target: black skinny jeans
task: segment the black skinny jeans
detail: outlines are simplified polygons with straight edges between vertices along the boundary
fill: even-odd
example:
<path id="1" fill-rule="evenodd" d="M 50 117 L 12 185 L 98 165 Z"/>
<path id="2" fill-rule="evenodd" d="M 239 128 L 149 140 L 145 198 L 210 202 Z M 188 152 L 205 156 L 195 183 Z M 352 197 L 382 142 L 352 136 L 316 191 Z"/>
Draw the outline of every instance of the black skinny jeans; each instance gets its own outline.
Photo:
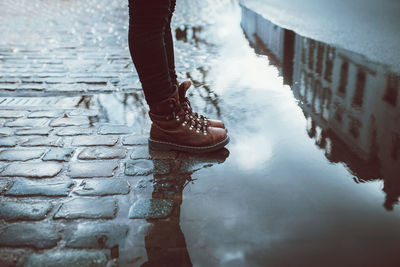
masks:
<path id="1" fill-rule="evenodd" d="M 141 81 L 147 103 L 153 104 L 168 98 L 174 91 L 174 87 L 177 76 L 175 70 L 173 43 L 170 24 L 173 13 L 175 9 L 176 0 L 129 0 L 129 13 L 130 17 L 129 26 L 129 46 L 132 59 Z"/>

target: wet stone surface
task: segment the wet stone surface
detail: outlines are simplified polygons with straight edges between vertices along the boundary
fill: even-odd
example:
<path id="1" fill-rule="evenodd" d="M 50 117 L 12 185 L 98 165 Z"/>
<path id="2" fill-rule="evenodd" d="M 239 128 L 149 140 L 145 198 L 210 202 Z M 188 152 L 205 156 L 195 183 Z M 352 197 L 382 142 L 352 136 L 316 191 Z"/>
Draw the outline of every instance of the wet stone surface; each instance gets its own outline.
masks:
<path id="1" fill-rule="evenodd" d="M 58 147 L 62 147 L 64 144 L 62 137 L 52 136 L 50 137 L 37 137 L 31 138 L 22 143 L 21 146 L 43 146 Z"/>
<path id="2" fill-rule="evenodd" d="M 74 150 L 70 148 L 53 148 L 48 152 L 47 152 L 43 158 L 43 161 L 68 161 L 71 157 L 72 155 Z"/>
<path id="3" fill-rule="evenodd" d="M 50 122 L 49 121 L 48 119 L 25 119 L 21 118 L 13 121 L 7 122 L 6 121 L 5 126 L 10 127 L 39 127 L 48 126 L 46 125 Z"/>
<path id="4" fill-rule="evenodd" d="M 16 146 L 18 142 L 18 138 L 14 137 L 1 137 L 0 140 L 0 147 L 12 147 Z"/>
<path id="5" fill-rule="evenodd" d="M 96 196 L 115 195 L 128 194 L 130 190 L 130 185 L 126 179 L 104 178 L 94 178 L 90 179 L 83 180 L 80 184 L 80 189 L 75 190 L 74 193 L 78 195 L 85 196 Z"/>
<path id="6" fill-rule="evenodd" d="M 64 267 L 71 266 L 80 266 L 101 267 L 105 267 L 107 263 L 107 258 L 105 254 L 101 252 L 97 251 L 87 251 L 65 250 L 59 251 L 50 251 L 40 254 L 34 254 L 28 257 L 24 265 L 26 267 L 47 266 L 45 267 L 56 266 Z"/>
<path id="7" fill-rule="evenodd" d="M 13 248 L 12 249 L 8 248 L 2 248 L 4 249 L 0 249 L 0 261 L 5 267 L 18 266 L 18 264 L 24 261 L 26 255 L 26 251 L 25 249 L 21 249 Z"/>
<path id="8" fill-rule="evenodd" d="M 152 180 L 151 179 L 141 178 L 136 184 L 133 189 L 135 194 L 139 195 L 143 195 L 145 196 L 146 194 L 149 195 L 154 191 L 154 184 Z"/>
<path id="9" fill-rule="evenodd" d="M 51 209 L 52 207 L 51 203 L 45 202 L 32 202 L 34 201 L 26 202 L 27 201 L 21 202 L 8 201 L 0 202 L 0 219 L 3 219 L 7 221 L 22 220 L 41 220 L 45 218 L 47 214 Z"/>
<path id="10" fill-rule="evenodd" d="M 0 152 L 0 161 L 26 161 L 39 158 L 47 151 L 44 149 L 14 149 L 12 150 L 4 150 Z"/>
<path id="11" fill-rule="evenodd" d="M 131 160 L 126 163 L 125 172 L 126 175 L 135 176 L 144 176 L 152 174 L 154 166 L 152 161 L 150 160 Z"/>
<path id="12" fill-rule="evenodd" d="M 67 196 L 71 190 L 71 186 L 74 184 L 73 181 L 67 181 L 69 180 L 61 181 L 57 181 L 49 180 L 45 179 L 40 181 L 35 181 L 24 179 L 17 179 L 13 184 L 11 188 L 5 192 L 5 196 L 47 196 L 52 197 L 63 196 Z"/>
<path id="13" fill-rule="evenodd" d="M 82 109 L 75 109 L 71 111 L 67 114 L 71 117 L 74 116 L 97 116 L 99 112 L 98 110 Z"/>
<path id="14" fill-rule="evenodd" d="M 168 216 L 172 211 L 174 201 L 169 199 L 139 199 L 132 205 L 129 211 L 129 218 L 134 219 L 155 219 L 164 218 Z"/>
<path id="15" fill-rule="evenodd" d="M 50 248 L 56 246 L 58 241 L 60 237 L 57 233 L 54 225 L 50 224 L 43 224 L 39 225 L 35 223 L 15 223 L 0 227 L 0 246 L 17 247 L 33 247 L 39 249 Z"/>
<path id="16" fill-rule="evenodd" d="M 117 208 L 117 204 L 115 200 L 111 199 L 106 199 L 102 198 L 98 199 L 86 198 L 76 198 L 63 203 L 59 209 L 54 216 L 54 219 L 77 219 L 81 218 L 92 219 L 111 219 L 115 217 Z"/>
<path id="17" fill-rule="evenodd" d="M 0 109 L 0 118 L 18 118 L 26 116 L 28 113 L 27 111 L 13 110 L 4 110 Z"/>
<path id="18" fill-rule="evenodd" d="M 90 135 L 93 131 L 94 130 L 90 128 L 80 127 L 71 126 L 69 127 L 64 127 L 60 129 L 57 133 L 57 135 L 62 136 L 68 136 L 85 135 Z"/>
<path id="19" fill-rule="evenodd" d="M 119 164 L 115 161 L 99 161 L 95 162 L 74 162 L 70 164 L 69 168 L 68 175 L 73 178 L 79 178 L 100 177 L 109 177 L 113 176 L 114 171 L 117 169 L 118 165 Z"/>
<path id="20" fill-rule="evenodd" d="M 0 194 L 7 188 L 10 186 L 11 182 L 2 180 L 0 180 Z"/>
<path id="21" fill-rule="evenodd" d="M 52 130 L 52 128 L 48 127 L 42 127 L 38 128 L 24 129 L 18 130 L 14 133 L 21 136 L 28 135 L 41 135 L 45 136 L 49 134 Z"/>
<path id="22" fill-rule="evenodd" d="M 104 135 L 113 134 L 128 134 L 132 133 L 132 128 L 124 125 L 103 125 L 105 126 L 101 126 L 98 131 L 98 134 Z"/>
<path id="23" fill-rule="evenodd" d="M 89 121 L 88 118 L 72 117 L 70 118 L 59 118 L 55 119 L 50 122 L 50 126 L 54 127 L 77 126 L 89 125 Z"/>
<path id="24" fill-rule="evenodd" d="M 11 136 L 14 132 L 12 128 L 4 127 L 0 127 L 0 137 L 9 136 Z"/>
<path id="25" fill-rule="evenodd" d="M 148 146 L 135 146 L 133 149 L 132 154 L 131 152 L 130 158 L 134 160 L 141 159 L 151 159 L 151 155 L 150 157 Z"/>
<path id="26" fill-rule="evenodd" d="M 124 148 L 110 148 L 98 147 L 95 147 L 91 148 L 87 148 L 82 151 L 78 156 L 79 159 L 84 160 L 108 159 L 115 159 L 119 158 L 120 159 L 125 157 L 127 152 L 128 151 Z"/>
<path id="27" fill-rule="evenodd" d="M 145 136 L 131 135 L 123 138 L 122 143 L 124 145 L 134 146 L 139 145 L 147 145 L 148 143 L 148 137 L 147 135 Z"/>
<path id="28" fill-rule="evenodd" d="M 170 162 L 169 160 L 159 159 L 155 159 L 153 160 L 154 168 L 154 174 L 166 174 L 170 172 L 171 171 Z"/>
<path id="29" fill-rule="evenodd" d="M 0 174 L 0 176 L 19 177 L 42 178 L 53 177 L 57 175 L 62 169 L 62 165 L 57 163 L 13 163 L 6 166 L 4 170 Z"/>
<path id="30" fill-rule="evenodd" d="M 62 110 L 40 110 L 42 111 L 37 111 L 33 112 L 28 115 L 28 118 L 52 118 L 63 117 L 64 113 L 64 111 Z"/>
<path id="31" fill-rule="evenodd" d="M 122 241 L 126 238 L 129 229 L 127 225 L 116 224 L 108 223 L 99 223 L 97 224 L 79 224 L 76 229 L 70 230 L 72 233 L 66 243 L 66 247 L 77 248 L 112 248 L 115 246 L 120 245 Z"/>
<path id="32" fill-rule="evenodd" d="M 112 136 L 103 135 L 99 136 L 78 136 L 73 139 L 72 145 L 77 146 L 113 146 L 118 142 L 119 138 L 118 136 Z"/>

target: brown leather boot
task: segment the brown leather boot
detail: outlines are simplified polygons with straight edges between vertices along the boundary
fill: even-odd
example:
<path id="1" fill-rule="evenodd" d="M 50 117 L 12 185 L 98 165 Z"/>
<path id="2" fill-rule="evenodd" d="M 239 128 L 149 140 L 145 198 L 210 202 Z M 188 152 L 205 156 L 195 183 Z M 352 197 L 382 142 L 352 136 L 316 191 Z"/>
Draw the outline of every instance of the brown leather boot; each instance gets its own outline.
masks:
<path id="1" fill-rule="evenodd" d="M 166 150 L 175 150 L 191 152 L 198 152 L 202 153 L 217 150 L 225 146 L 229 142 L 229 138 L 226 133 L 225 129 L 212 127 L 205 123 L 190 117 L 181 106 L 179 99 L 178 88 L 169 98 L 168 98 L 158 103 L 151 105 L 149 115 L 153 123 L 152 124 L 150 132 L 149 145 L 151 149 Z"/>
<path id="2" fill-rule="evenodd" d="M 186 96 L 186 93 L 190 86 L 191 86 L 191 82 L 189 80 L 185 81 L 180 84 L 178 80 L 176 80 L 176 84 L 178 88 L 179 94 L 179 99 L 182 106 L 185 111 L 196 119 L 198 119 L 202 122 L 204 122 L 213 127 L 221 128 L 225 129 L 225 126 L 223 122 L 219 120 L 210 119 L 202 115 L 200 115 L 192 110 L 190 102 Z"/>

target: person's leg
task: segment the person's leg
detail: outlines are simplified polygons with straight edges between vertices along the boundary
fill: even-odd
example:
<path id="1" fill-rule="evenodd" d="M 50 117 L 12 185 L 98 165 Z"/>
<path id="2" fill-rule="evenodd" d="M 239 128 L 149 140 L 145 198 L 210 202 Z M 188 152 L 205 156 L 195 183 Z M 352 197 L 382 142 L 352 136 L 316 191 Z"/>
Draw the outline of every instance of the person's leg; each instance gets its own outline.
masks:
<path id="1" fill-rule="evenodd" d="M 175 83 L 177 76 L 175 70 L 175 61 L 174 54 L 173 39 L 171 31 L 171 22 L 173 14 L 175 10 L 176 2 L 176 0 L 171 0 L 170 3 L 168 22 L 165 28 L 164 37 L 165 46 L 167 55 L 169 72 L 172 83 Z"/>
<path id="2" fill-rule="evenodd" d="M 142 84 L 146 99 L 150 109 L 149 114 L 152 124 L 150 131 L 149 146 L 154 149 L 175 150 L 194 152 L 210 152 L 224 147 L 229 141 L 229 137 L 224 129 L 211 127 L 206 122 L 196 118 L 185 112 L 180 102 L 176 80 L 172 82 L 168 64 L 172 64 L 171 68 L 174 69 L 172 36 L 169 29 L 168 49 L 171 59 L 171 63 L 168 62 L 168 55 L 166 46 L 165 35 L 166 28 L 169 24 L 173 12 L 170 0 L 129 0 L 130 25 L 129 30 L 129 45 L 132 58 Z"/>
<path id="3" fill-rule="evenodd" d="M 139 76 L 145 95 L 146 100 L 148 104 L 157 103 L 169 97 L 175 91 L 175 80 L 172 81 L 170 76 L 168 58 L 164 38 L 170 15 L 170 0 L 129 0 L 129 13 L 130 17 L 129 26 L 129 46 L 132 59 Z"/>

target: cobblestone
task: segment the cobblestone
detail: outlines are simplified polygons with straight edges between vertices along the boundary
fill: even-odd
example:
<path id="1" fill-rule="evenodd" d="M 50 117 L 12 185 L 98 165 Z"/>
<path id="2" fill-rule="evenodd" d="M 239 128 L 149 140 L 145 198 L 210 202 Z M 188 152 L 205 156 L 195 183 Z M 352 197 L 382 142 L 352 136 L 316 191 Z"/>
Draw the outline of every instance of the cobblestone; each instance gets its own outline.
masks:
<path id="1" fill-rule="evenodd" d="M 39 127 L 41 128 L 23 129 L 18 130 L 14 133 L 17 135 L 23 136 L 26 135 L 41 135 L 45 136 L 50 134 L 49 133 L 52 131 L 52 128 L 48 127 Z"/>
<path id="2" fill-rule="evenodd" d="M 135 160 L 140 159 L 151 159 L 151 157 L 149 153 L 149 149 L 148 146 L 135 146 L 131 154 L 130 158 Z"/>
<path id="3" fill-rule="evenodd" d="M 0 151 L 0 161 L 26 161 L 39 158 L 47 151 L 43 149 L 13 149 L 11 150 L 6 150 Z"/>
<path id="4" fill-rule="evenodd" d="M 54 118 L 61 117 L 64 115 L 64 111 L 60 110 L 40 110 L 42 111 L 37 111 L 33 112 L 28 115 L 28 118 Z"/>
<path id="5" fill-rule="evenodd" d="M 77 248 L 113 248 L 113 247 L 121 244 L 126 239 L 129 229 L 127 225 L 116 224 L 108 223 L 100 223 L 96 224 L 79 224 L 77 228 L 66 242 L 66 247 Z"/>
<path id="6" fill-rule="evenodd" d="M 79 136 L 75 137 L 72 143 L 72 145 L 77 146 L 113 146 L 118 142 L 119 138 L 118 136 L 107 136 L 101 135 L 99 136 Z"/>
<path id="7" fill-rule="evenodd" d="M 128 194 L 130 190 L 130 185 L 126 179 L 102 178 L 94 178 L 90 179 L 86 179 L 80 184 L 80 188 L 73 192 L 78 195 L 85 196 L 102 196 L 111 195 Z"/>
<path id="8" fill-rule="evenodd" d="M 37 119 L 28 119 L 20 118 L 13 121 L 7 122 L 6 121 L 5 126 L 10 127 L 39 127 L 46 126 L 48 123 L 49 121 L 50 120 L 41 118 Z"/>
<path id="9" fill-rule="evenodd" d="M 62 238 L 57 234 L 54 225 L 42 223 L 43 224 L 31 223 L 16 223 L 14 224 L 9 224 L 6 226 L 0 227 L 0 246 L 17 247 L 33 247 L 39 249 L 50 248 L 56 246 L 58 241 Z"/>
<path id="10" fill-rule="evenodd" d="M 131 135 L 123 138 L 122 143 L 124 145 L 136 146 L 137 145 L 147 145 L 148 143 L 148 136 L 141 136 L 135 135 Z"/>
<path id="11" fill-rule="evenodd" d="M 15 137 L 4 137 L 0 138 L 0 147 L 13 147 L 17 145 L 18 141 L 19 140 Z"/>
<path id="12" fill-rule="evenodd" d="M 0 180 L 0 194 L 4 192 L 9 186 L 11 183 L 8 181 Z"/>
<path id="13" fill-rule="evenodd" d="M 157 219 L 164 218 L 170 215 L 172 211 L 173 205 L 173 200 L 165 199 L 139 199 L 132 205 L 129 211 L 129 218 L 134 219 Z"/>
<path id="14" fill-rule="evenodd" d="M 115 159 L 119 158 L 120 159 L 125 157 L 127 152 L 128 151 L 124 148 L 110 148 L 98 147 L 95 147 L 91 148 L 87 148 L 82 151 L 79 155 L 78 158 L 84 160 L 88 160 L 107 159 Z"/>
<path id="15" fill-rule="evenodd" d="M 73 151 L 73 149 L 69 148 L 53 148 L 48 152 L 47 152 L 43 158 L 44 161 L 67 161 L 71 158 Z"/>
<path id="16" fill-rule="evenodd" d="M 132 161 L 128 161 L 126 164 L 125 173 L 126 175 L 135 176 L 144 176 L 152 174 L 154 166 L 153 167 L 153 162 L 149 160 L 136 160 Z"/>
<path id="17" fill-rule="evenodd" d="M 77 126 L 89 125 L 89 120 L 88 118 L 74 117 L 71 117 L 67 118 L 60 118 L 54 119 L 50 122 L 50 126 L 55 127 L 75 126 Z"/>
<path id="18" fill-rule="evenodd" d="M 0 173 L 0 176 L 17 177 L 41 178 L 53 177 L 57 175 L 62 169 L 62 165 L 57 163 L 14 163 L 7 165 L 5 169 Z"/>
<path id="19" fill-rule="evenodd" d="M 70 164 L 69 171 L 68 175 L 73 178 L 99 177 L 109 177 L 113 176 L 114 172 L 117 168 L 118 167 L 118 163 L 114 161 L 100 161 L 96 162 L 74 162 Z"/>
<path id="20" fill-rule="evenodd" d="M 38 266 L 45 267 L 51 267 L 55 266 L 60 267 L 81 266 L 90 267 L 105 267 L 107 263 L 107 259 L 106 255 L 102 252 L 96 251 L 88 251 L 66 250 L 62 250 L 60 251 L 48 251 L 44 253 L 30 255 L 27 259 L 24 265 L 26 267 L 34 267 Z"/>
<path id="21" fill-rule="evenodd" d="M 98 133 L 103 135 L 114 134 L 128 134 L 132 133 L 132 128 L 124 125 L 104 125 L 99 128 Z"/>
<path id="22" fill-rule="evenodd" d="M 1 249 L 0 250 L 0 262 L 2 267 L 10 267 L 19 266 L 23 265 L 18 263 L 20 262 L 20 263 L 24 261 L 26 254 L 27 254 L 25 249 L 20 249 L 12 248 L 14 249 L 7 248 L 3 248 Z"/>
<path id="23" fill-rule="evenodd" d="M 69 127 L 61 128 L 57 133 L 57 135 L 62 136 L 68 136 L 85 135 L 89 135 L 93 133 L 93 129 L 92 128 L 76 127 L 73 126 Z"/>
<path id="24" fill-rule="evenodd" d="M 0 127 L 0 137 L 9 136 L 11 136 L 14 132 L 12 128 Z"/>
<path id="25" fill-rule="evenodd" d="M 0 204 L 0 219 L 3 219 L 7 221 L 22 220 L 41 220 L 45 218 L 47 214 L 51 209 L 52 207 L 51 203 L 45 202 L 31 202 L 33 201 L 26 202 L 2 201 Z"/>
<path id="26" fill-rule="evenodd" d="M 27 112 L 28 113 L 27 111 L 15 110 L 0 110 L 0 118 L 20 118 L 26 116 Z"/>
<path id="27" fill-rule="evenodd" d="M 98 199 L 88 198 L 77 198 L 66 202 L 64 202 L 54 216 L 54 219 L 77 219 L 81 218 L 92 219 L 111 219 L 115 217 L 117 208 L 117 204 L 115 200 L 111 199 L 106 199 L 102 198 Z"/>
<path id="28" fill-rule="evenodd" d="M 61 137 L 52 136 L 50 137 L 37 137 L 31 138 L 25 141 L 20 145 L 22 146 L 30 147 L 41 146 L 60 147 L 64 146 L 63 145 L 63 141 Z"/>
<path id="29" fill-rule="evenodd" d="M 17 179 L 13 184 L 11 188 L 5 192 L 5 196 L 39 196 L 56 197 L 67 196 L 71 190 L 71 186 L 74 184 L 73 181 L 68 180 L 58 181 L 49 180 L 45 179 L 40 181 L 35 181 L 24 179 Z"/>
<path id="30" fill-rule="evenodd" d="M 90 117 L 93 116 L 97 116 L 98 114 L 98 110 L 86 109 L 75 109 L 67 114 L 70 116 L 86 116 Z"/>

